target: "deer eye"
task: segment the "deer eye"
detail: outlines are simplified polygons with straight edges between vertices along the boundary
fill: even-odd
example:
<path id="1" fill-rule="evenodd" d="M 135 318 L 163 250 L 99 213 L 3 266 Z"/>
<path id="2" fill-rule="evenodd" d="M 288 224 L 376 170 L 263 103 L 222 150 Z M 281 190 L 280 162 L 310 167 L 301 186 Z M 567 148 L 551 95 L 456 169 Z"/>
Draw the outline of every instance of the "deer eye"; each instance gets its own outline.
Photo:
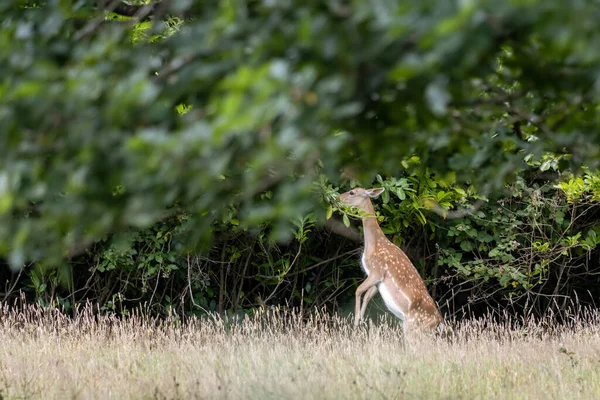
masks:
<path id="1" fill-rule="evenodd" d="M 356 193 L 354 191 L 350 191 L 349 193 L 350 195 L 354 195 Z"/>

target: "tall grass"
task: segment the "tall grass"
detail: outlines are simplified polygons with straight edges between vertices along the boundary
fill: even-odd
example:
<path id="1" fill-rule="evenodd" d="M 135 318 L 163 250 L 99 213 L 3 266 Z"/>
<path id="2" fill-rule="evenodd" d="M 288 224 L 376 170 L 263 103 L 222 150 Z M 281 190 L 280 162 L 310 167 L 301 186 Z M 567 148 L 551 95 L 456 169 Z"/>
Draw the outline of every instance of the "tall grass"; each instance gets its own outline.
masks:
<path id="1" fill-rule="evenodd" d="M 582 313 L 567 325 L 555 326 L 548 320 L 510 320 L 495 323 L 488 318 L 454 324 L 454 333 L 447 338 L 425 337 L 404 343 L 400 325 L 383 318 L 354 329 L 348 319 L 316 313 L 304 318 L 295 312 L 266 311 L 249 318 L 228 322 L 218 319 L 193 319 L 182 323 L 176 318 L 156 320 L 137 312 L 123 318 L 95 313 L 91 306 L 72 319 L 56 310 L 30 305 L 15 307 L 0 303 L 0 393 L 3 398 L 125 398 L 231 398 L 235 399 L 324 398 L 374 399 L 401 398 L 541 398 L 600 398 L 600 315 L 596 312 Z"/>

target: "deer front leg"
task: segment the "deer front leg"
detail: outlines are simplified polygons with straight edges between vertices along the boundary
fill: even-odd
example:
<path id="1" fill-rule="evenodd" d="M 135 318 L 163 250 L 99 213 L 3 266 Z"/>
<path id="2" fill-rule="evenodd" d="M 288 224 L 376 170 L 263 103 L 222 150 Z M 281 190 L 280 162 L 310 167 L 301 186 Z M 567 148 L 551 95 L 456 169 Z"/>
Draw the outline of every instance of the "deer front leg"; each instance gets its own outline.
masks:
<path id="1" fill-rule="evenodd" d="M 377 290 L 376 284 L 380 281 L 371 274 L 362 284 L 357 287 L 355 294 L 355 316 L 354 325 L 357 326 L 362 318 L 366 306 Z M 361 297 L 366 291 L 367 293 L 363 300 L 362 313 L 361 310 Z"/>
<path id="2" fill-rule="evenodd" d="M 364 295 L 362 300 L 362 304 L 360 312 L 360 320 L 364 319 L 364 315 L 366 311 L 367 305 L 374 296 L 378 291 L 378 287 L 375 285 L 368 289 L 367 291 Z"/>

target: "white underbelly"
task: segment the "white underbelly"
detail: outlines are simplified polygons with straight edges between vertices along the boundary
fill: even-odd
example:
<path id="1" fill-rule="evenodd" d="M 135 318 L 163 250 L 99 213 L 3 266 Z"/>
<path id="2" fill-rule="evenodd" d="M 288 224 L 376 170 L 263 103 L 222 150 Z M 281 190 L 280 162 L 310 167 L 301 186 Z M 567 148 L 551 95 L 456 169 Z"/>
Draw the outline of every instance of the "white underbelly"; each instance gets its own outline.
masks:
<path id="1" fill-rule="evenodd" d="M 378 290 L 382 297 L 386 306 L 395 316 L 404 321 L 405 317 L 404 313 L 402 312 L 400 308 L 395 301 L 390 293 L 390 292 L 385 283 L 381 282 L 378 286 Z"/>

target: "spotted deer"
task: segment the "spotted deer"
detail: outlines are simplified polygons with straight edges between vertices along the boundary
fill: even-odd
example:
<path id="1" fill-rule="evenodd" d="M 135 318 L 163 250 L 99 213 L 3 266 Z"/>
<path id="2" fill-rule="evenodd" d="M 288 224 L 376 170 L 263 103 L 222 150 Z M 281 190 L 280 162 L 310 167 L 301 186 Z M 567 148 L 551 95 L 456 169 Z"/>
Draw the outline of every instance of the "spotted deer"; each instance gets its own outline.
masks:
<path id="1" fill-rule="evenodd" d="M 355 318 L 354 322 L 357 326 L 364 315 L 368 303 L 378 291 L 381 295 L 387 307 L 392 313 L 403 321 L 403 328 L 405 333 L 415 330 L 432 330 L 442 323 L 442 317 L 434 301 L 429 294 L 424 282 L 416 269 L 403 251 L 386 238 L 377 221 L 374 209 L 370 199 L 378 197 L 384 190 L 383 188 L 366 189 L 360 188 L 355 188 L 339 196 L 340 201 L 344 204 L 355 207 L 362 212 L 362 219 L 364 235 L 364 251 L 362 255 L 362 267 L 368 276 L 356 289 Z"/>

